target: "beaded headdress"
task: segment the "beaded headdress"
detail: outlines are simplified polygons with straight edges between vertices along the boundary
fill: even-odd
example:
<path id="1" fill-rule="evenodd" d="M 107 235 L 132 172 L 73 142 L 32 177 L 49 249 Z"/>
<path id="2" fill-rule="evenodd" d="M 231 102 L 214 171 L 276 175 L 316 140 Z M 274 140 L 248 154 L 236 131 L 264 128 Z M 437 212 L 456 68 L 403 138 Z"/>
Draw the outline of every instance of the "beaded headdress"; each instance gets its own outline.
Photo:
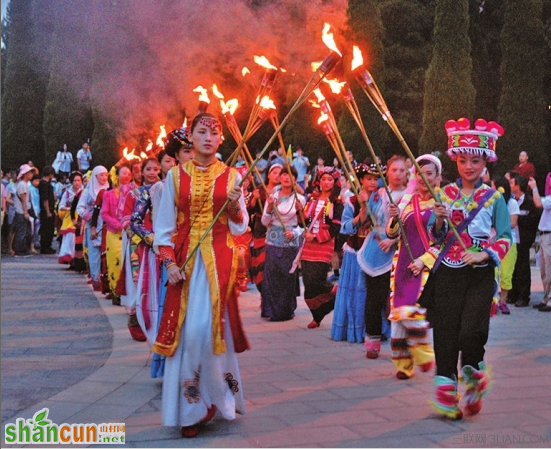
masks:
<path id="1" fill-rule="evenodd" d="M 475 121 L 474 129 L 470 129 L 471 125 L 470 120 L 466 118 L 462 118 L 458 120 L 450 120 L 446 122 L 445 126 L 448 137 L 448 147 L 447 154 L 452 160 L 456 160 L 457 156 L 461 154 L 476 155 L 481 156 L 485 154 L 489 163 L 498 160 L 495 150 L 497 138 L 504 134 L 504 128 L 494 121 L 488 122 L 482 118 Z"/>
<path id="2" fill-rule="evenodd" d="M 384 176 L 386 172 L 386 166 L 381 164 L 380 165 L 382 173 L 379 173 L 379 170 L 377 168 L 377 164 L 373 163 L 370 164 L 360 163 L 355 167 L 356 176 L 357 174 L 358 179 L 362 179 L 365 175 L 371 175 L 379 177 Z"/>

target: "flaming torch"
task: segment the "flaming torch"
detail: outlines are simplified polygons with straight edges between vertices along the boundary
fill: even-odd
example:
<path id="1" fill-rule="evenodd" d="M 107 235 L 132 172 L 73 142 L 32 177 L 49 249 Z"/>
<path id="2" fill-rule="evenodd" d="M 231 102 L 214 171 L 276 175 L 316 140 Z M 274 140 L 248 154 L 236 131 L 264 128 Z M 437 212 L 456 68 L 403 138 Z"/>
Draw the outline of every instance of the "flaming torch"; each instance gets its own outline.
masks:
<path id="1" fill-rule="evenodd" d="M 406 142 L 393 118 L 385 101 L 373 77 L 365 67 L 361 51 L 358 46 L 353 46 L 353 58 L 351 70 L 360 86 L 366 95 L 389 126 L 396 136 L 415 167 L 417 172 L 422 179 L 431 195 L 436 202 L 440 202 L 433 188 L 429 183 Z M 448 216 L 447 220 L 449 228 L 452 232 L 464 251 L 468 251 L 466 247 L 451 219 Z"/>
<path id="2" fill-rule="evenodd" d="M 349 86 L 346 86 L 346 82 L 338 82 L 338 80 L 327 80 L 323 80 L 330 85 L 331 91 L 335 94 L 341 94 L 346 106 L 359 128 L 366 145 L 379 173 L 382 173 L 382 169 L 375 152 L 368 137 L 355 99 Z M 403 223 L 400 217 L 398 217 L 398 222 L 401 232 L 401 237 L 407 250 L 411 260 L 411 262 L 414 262 L 413 254 L 403 228 Z M 395 204 L 385 177 L 381 175 L 381 179 L 388 197 L 391 204 Z"/>
<path id="3" fill-rule="evenodd" d="M 328 129 L 326 125 L 323 130 L 330 129 L 331 133 L 326 133 L 326 136 L 331 137 L 335 144 L 334 146 L 332 142 L 332 146 L 339 161 L 348 179 L 352 181 L 350 186 L 356 195 L 362 187 L 351 164 L 346 157 L 346 149 L 339 133 L 334 115 L 329 104 L 322 93 L 320 89 L 315 89 L 314 94 L 316 95 L 319 106 L 323 114 L 323 122 L 327 121 Z"/>
<path id="4" fill-rule="evenodd" d="M 280 125 L 278 117 L 276 111 L 276 107 L 273 101 L 266 95 L 260 103 L 265 110 L 270 111 L 269 114 L 270 119 L 273 126 L 276 131 L 280 129 Z M 286 158 L 286 162 L 285 167 L 288 174 L 292 179 L 291 165 L 291 161 L 289 157 L 290 148 L 289 146 L 288 154 Z M 278 133 L 278 137 L 280 145 L 282 150 L 285 151 L 285 146 L 282 135 L 281 130 Z M 299 217 L 304 228 L 306 230 L 306 225 L 302 210 L 299 210 Z M 293 184 L 292 188 L 294 196 L 296 202 L 299 202 L 295 184 Z"/>
<path id="5" fill-rule="evenodd" d="M 253 159 L 248 147 L 244 141 L 240 130 L 234 117 L 234 113 L 238 106 L 238 100 L 236 99 L 229 100 L 225 102 L 221 99 L 220 101 L 221 109 L 229 131 L 236 142 L 243 142 L 241 152 L 241 154 L 248 168 L 253 164 Z M 254 169 L 254 173 L 259 180 L 264 190 L 266 191 L 266 187 L 261 175 L 255 165 Z M 286 229 L 279 211 L 274 208 L 274 211 L 284 230 Z M 256 189 L 256 185 L 253 178 L 253 185 Z M 260 202 L 262 208 L 263 207 L 262 202 Z"/>
<path id="6" fill-rule="evenodd" d="M 200 94 L 199 97 L 199 103 L 197 111 L 197 114 L 203 113 L 207 112 L 208 107 L 210 103 L 210 100 L 207 93 L 207 89 L 206 89 L 201 86 L 197 86 L 193 91 L 193 92 L 197 92 Z"/>
<path id="7" fill-rule="evenodd" d="M 260 152 L 257 158 L 254 160 L 244 176 L 240 184 L 241 185 L 254 169 L 259 161 L 272 144 L 282 130 L 296 111 L 307 99 L 323 80 L 335 67 L 342 57 L 335 44 L 331 33 L 330 38 L 326 37 L 324 41 L 331 50 L 330 54 L 325 58 L 320 66 L 315 72 L 289 111 L 271 137 Z M 203 234 L 196 245 L 190 252 L 185 262 L 180 268 L 180 273 L 184 272 L 185 268 L 201 244 L 211 231 L 217 221 L 231 201 L 228 198 L 209 226 Z M 324 35 L 328 35 L 328 27 L 327 23 L 324 31 Z M 244 135 L 245 139 L 248 136 Z"/>

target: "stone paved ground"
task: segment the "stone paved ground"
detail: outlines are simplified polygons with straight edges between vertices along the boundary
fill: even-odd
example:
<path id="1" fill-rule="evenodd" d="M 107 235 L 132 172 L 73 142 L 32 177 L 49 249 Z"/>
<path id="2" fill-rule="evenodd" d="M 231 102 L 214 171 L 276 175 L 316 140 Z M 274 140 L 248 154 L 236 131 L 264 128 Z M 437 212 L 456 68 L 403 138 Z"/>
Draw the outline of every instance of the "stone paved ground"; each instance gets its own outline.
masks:
<path id="1" fill-rule="evenodd" d="M 86 277 L 67 270 L 67 266 L 58 265 L 56 256 L 45 256 L 41 255 L 26 259 L 3 256 L 1 263 L 1 422 L 12 417 L 22 410 L 57 393 L 89 376 L 104 364 L 110 355 L 112 342 L 112 329 L 98 302 L 86 283 Z"/>
<path id="2" fill-rule="evenodd" d="M 131 340 L 125 325 L 124 311 L 97 297 L 113 329 L 113 351 L 106 364 L 82 381 L 56 394 L 21 412 L 17 416 L 30 417 L 43 407 L 49 407 L 51 419 L 56 423 L 125 422 L 127 447 L 551 447 L 551 314 L 539 312 L 531 308 L 514 308 L 510 316 L 499 315 L 492 320 L 486 360 L 492 366 L 494 382 L 480 415 L 453 422 L 435 417 L 428 403 L 432 387 L 432 375 L 420 373 L 406 381 L 398 381 L 394 376 L 388 343 L 383 345 L 381 357 L 376 360 L 366 360 L 362 345 L 331 341 L 329 337 L 330 315 L 318 329 L 305 329 L 311 318 L 302 298 L 294 320 L 282 323 L 270 323 L 260 319 L 258 293 L 252 288 L 240 297 L 243 319 L 252 349 L 239 356 L 241 372 L 248 413 L 229 422 L 217 417 L 203 428 L 197 438 L 189 440 L 180 438 L 178 429 L 162 427 L 160 409 L 161 380 L 149 378 L 149 355 L 147 345 Z M 538 269 L 533 269 L 533 301 L 542 300 Z M 2 397 L 9 400 L 14 391 L 5 392 L 3 379 Z M 82 295 L 89 295 L 90 288 L 82 285 Z"/>

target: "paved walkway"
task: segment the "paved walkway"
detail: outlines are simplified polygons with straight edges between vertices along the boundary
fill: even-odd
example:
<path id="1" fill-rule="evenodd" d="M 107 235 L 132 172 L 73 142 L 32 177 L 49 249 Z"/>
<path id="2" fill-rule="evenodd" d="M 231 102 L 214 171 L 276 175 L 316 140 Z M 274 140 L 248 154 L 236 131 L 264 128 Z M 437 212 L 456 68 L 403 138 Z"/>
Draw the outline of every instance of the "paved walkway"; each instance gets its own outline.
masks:
<path id="1" fill-rule="evenodd" d="M 127 447 L 550 447 L 551 437 L 551 315 L 529 308 L 513 308 L 511 316 L 499 315 L 492 320 L 486 360 L 492 366 L 495 382 L 480 414 L 454 423 L 434 416 L 428 403 L 432 387 L 432 375 L 420 373 L 408 381 L 398 381 L 394 376 L 388 343 L 383 345 L 382 356 L 376 360 L 366 360 L 363 345 L 332 341 L 329 337 L 330 315 L 318 329 L 305 329 L 311 317 L 301 298 L 295 320 L 282 323 L 270 323 L 260 319 L 258 293 L 252 288 L 240 297 L 243 319 L 252 349 L 239 356 L 248 414 L 229 422 L 217 417 L 204 427 L 197 438 L 188 440 L 180 437 L 178 429 L 162 427 L 160 409 L 161 380 L 149 378 L 149 354 L 147 344 L 133 341 L 128 334 L 123 310 L 96 296 L 113 330 L 112 351 L 107 363 L 72 387 L 52 377 L 60 392 L 16 414 L 27 419 L 44 406 L 49 407 L 51 420 L 56 423 L 125 422 Z M 24 288 L 29 283 L 27 271 L 18 270 L 9 281 Z M 538 270 L 533 268 L 533 302 L 542 299 Z M 14 393 L 2 378 L 2 403 Z M 52 277 L 64 274 L 52 260 L 49 268 Z M 82 284 L 81 294 L 89 298 L 91 290 Z M 2 444 L 5 423 L 15 421 L 2 419 Z M 25 361 L 14 358 L 11 363 L 17 364 Z M 2 282 L 2 304 L 6 292 Z M 8 265 L 2 263 L 2 275 Z M 22 314 L 27 303 L 21 302 Z M 2 315 L 2 338 L 5 323 Z M 37 261 L 26 262 L 32 267 Z"/>

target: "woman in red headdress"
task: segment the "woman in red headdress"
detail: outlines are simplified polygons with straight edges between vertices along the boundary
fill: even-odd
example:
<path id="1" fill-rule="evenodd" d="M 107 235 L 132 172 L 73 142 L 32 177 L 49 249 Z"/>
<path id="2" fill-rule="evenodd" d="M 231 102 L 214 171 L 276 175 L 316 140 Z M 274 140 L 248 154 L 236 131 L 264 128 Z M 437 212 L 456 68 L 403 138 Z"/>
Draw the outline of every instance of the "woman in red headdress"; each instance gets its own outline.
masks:
<path id="1" fill-rule="evenodd" d="M 193 120 L 190 138 L 195 149 L 195 159 L 169 170 L 155 222 L 154 246 L 161 256 L 167 270 L 169 280 L 165 303 L 153 351 L 166 357 L 163 385 L 162 402 L 163 425 L 180 426 L 183 437 L 195 437 L 198 433 L 200 424 L 212 418 L 218 408 L 224 418 L 233 420 L 236 413 L 245 413 L 243 391 L 236 354 L 249 348 L 242 328 L 234 285 L 237 266 L 237 253 L 232 236 L 245 233 L 248 223 L 248 216 L 239 182 L 241 178 L 237 171 L 217 160 L 216 153 L 222 141 L 222 125 L 213 114 L 201 113 Z M 217 218 L 206 239 L 200 239 L 228 200 L 229 204 Z"/>
<path id="2" fill-rule="evenodd" d="M 488 369 L 484 363 L 485 345 L 488 339 L 490 315 L 494 292 L 495 271 L 509 250 L 511 239 L 511 227 L 509 214 L 502 195 L 482 182 L 481 175 L 488 161 L 496 161 L 495 142 L 503 133 L 503 128 L 496 123 L 478 119 L 472 131 L 468 118 L 446 123 L 449 140 L 447 155 L 456 162 L 460 178 L 454 183 L 446 185 L 440 192 L 440 202 L 435 203 L 435 222 L 429 229 L 429 238 L 442 246 L 435 252 L 437 256 L 429 282 L 431 287 L 427 285 L 419 302 L 428 308 L 428 317 L 433 327 L 436 365 L 435 394 L 432 404 L 437 412 L 452 419 L 462 419 L 463 413 L 458 405 L 459 397 L 457 391 L 458 359 L 461 352 L 461 373 L 467 388 L 465 396 L 467 413 L 474 414 L 479 412 L 490 382 Z M 450 231 L 446 218 L 450 219 L 461 239 L 462 245 Z"/>

